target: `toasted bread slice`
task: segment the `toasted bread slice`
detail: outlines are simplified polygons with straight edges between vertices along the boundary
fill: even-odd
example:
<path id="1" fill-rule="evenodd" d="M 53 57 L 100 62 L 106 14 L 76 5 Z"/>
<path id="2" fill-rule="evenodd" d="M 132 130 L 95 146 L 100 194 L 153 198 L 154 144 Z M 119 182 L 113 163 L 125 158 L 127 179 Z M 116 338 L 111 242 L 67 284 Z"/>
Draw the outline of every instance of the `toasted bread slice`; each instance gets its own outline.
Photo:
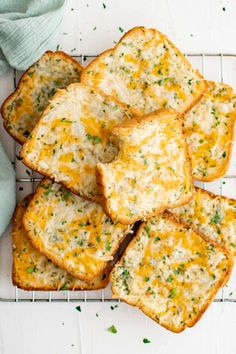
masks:
<path id="1" fill-rule="evenodd" d="M 226 173 L 229 164 L 233 140 L 234 126 L 236 115 L 236 95 L 231 87 L 222 83 L 208 82 L 208 89 L 196 106 L 195 106 L 184 116 L 184 129 L 189 148 L 193 170 L 193 177 L 198 180 L 205 181 L 211 181 L 222 176 Z"/>
<path id="2" fill-rule="evenodd" d="M 6 99 L 2 106 L 2 114 L 4 121 L 4 127 L 13 138 L 22 144 L 25 142 L 29 135 L 52 96 L 53 96 L 58 88 L 63 88 L 74 82 L 79 82 L 82 69 L 82 66 L 75 60 L 68 55 L 61 51 L 55 52 L 48 51 L 34 64 L 24 73 L 18 84 L 16 91 Z"/>
<path id="3" fill-rule="evenodd" d="M 130 231 L 130 227 L 120 224 L 112 222 L 104 213 L 100 205 L 85 200 L 80 197 L 75 195 L 60 185 L 49 180 L 45 179 L 40 183 L 32 200 L 30 203 L 24 216 L 24 226 L 35 248 L 45 255 L 52 261 L 59 266 L 64 269 L 73 276 L 83 280 L 89 282 L 102 273 L 107 266 L 109 261 L 113 260 L 113 257 L 125 235 Z"/>
<path id="4" fill-rule="evenodd" d="M 115 125 L 129 118 L 130 114 L 126 106 L 108 98 L 102 93 L 90 87 L 80 84 L 72 84 L 67 89 L 61 90 L 55 95 L 50 104 L 42 116 L 38 124 L 31 134 L 31 138 L 24 144 L 21 155 L 25 164 L 43 174 L 63 184 L 75 193 L 91 200 L 95 200 L 97 196 L 96 165 L 99 162 L 107 162 L 112 160 L 117 153 L 117 146 L 109 139 L 111 130 Z"/>
<path id="5" fill-rule="evenodd" d="M 205 234 L 209 239 L 214 241 L 225 247 L 230 252 L 234 255 L 236 255 L 236 200 L 225 197 L 224 196 L 216 195 L 200 188 L 195 187 L 194 198 L 187 204 L 179 208 L 171 209 L 170 212 L 177 216 L 184 222 L 190 225 L 195 229 Z"/>
<path id="6" fill-rule="evenodd" d="M 106 287 L 108 280 L 108 276 L 111 269 L 111 263 L 102 274 L 95 278 L 91 282 L 87 282 L 74 278 L 64 270 L 60 268 L 49 260 L 32 245 L 29 239 L 26 231 L 23 225 L 23 217 L 32 196 L 28 196 L 17 206 L 13 220 L 12 240 L 13 244 L 13 259 L 12 276 L 13 284 L 24 290 L 94 290 Z"/>
<path id="7" fill-rule="evenodd" d="M 161 108 L 172 108 L 181 113 L 191 108 L 200 98 L 206 88 L 206 82 L 196 69 L 194 71 L 189 62 L 184 56 L 169 40 L 165 35 L 154 29 L 147 29 L 143 27 L 135 27 L 129 31 L 123 36 L 115 47 L 106 51 L 86 67 L 81 76 L 81 82 L 101 89 L 106 93 L 135 108 L 142 115 L 149 113 Z"/>
<path id="8" fill-rule="evenodd" d="M 114 220 L 124 223 L 132 223 L 138 220 L 148 218 L 161 212 L 167 208 L 170 208 L 187 203 L 193 195 L 193 184 L 189 159 L 184 136 L 182 132 L 182 122 L 181 118 L 177 113 L 170 109 L 164 109 L 148 115 L 142 119 L 126 122 L 113 130 L 113 134 L 119 141 L 119 153 L 115 160 L 107 164 L 97 164 L 98 180 L 101 185 L 101 189 L 104 196 L 103 202 L 106 213 Z"/>
<path id="9" fill-rule="evenodd" d="M 224 248 L 213 242 L 209 242 L 204 236 L 194 231 L 184 224 L 179 222 L 169 213 L 165 213 L 148 220 L 146 223 L 142 223 L 136 235 L 129 245 L 120 261 L 116 264 L 111 273 L 112 289 L 115 296 L 134 306 L 138 307 L 146 314 L 161 325 L 174 332 L 181 332 L 187 327 L 193 326 L 200 318 L 213 299 L 216 293 L 232 270 L 232 260 L 230 255 Z"/>

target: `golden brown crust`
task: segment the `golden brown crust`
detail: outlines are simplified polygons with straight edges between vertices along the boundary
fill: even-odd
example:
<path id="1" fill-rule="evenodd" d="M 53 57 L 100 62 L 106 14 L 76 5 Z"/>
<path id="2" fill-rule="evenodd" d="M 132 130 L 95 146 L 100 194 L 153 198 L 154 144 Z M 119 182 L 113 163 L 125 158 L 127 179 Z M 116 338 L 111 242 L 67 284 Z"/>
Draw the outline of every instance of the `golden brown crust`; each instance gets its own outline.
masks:
<path id="1" fill-rule="evenodd" d="M 5 129 L 13 138 L 15 140 L 20 144 L 24 143 L 19 139 L 18 135 L 14 133 L 14 132 L 7 124 L 7 112 L 6 114 L 7 107 L 15 98 L 21 90 L 24 85 L 24 79 L 27 78 L 28 73 L 34 68 L 35 64 L 36 64 L 40 61 L 42 57 L 41 58 L 30 66 L 25 72 L 20 79 L 17 86 L 16 90 L 6 98 L 1 107 L 1 113 L 3 120 L 3 125 Z M 62 51 L 58 51 L 54 52 L 50 51 L 46 51 L 43 55 L 48 54 L 46 55 L 51 56 L 57 54 L 58 54 L 66 59 L 68 59 L 76 64 L 81 72 L 82 72 L 83 68 L 80 63 L 70 56 Z"/>
<path id="2" fill-rule="evenodd" d="M 109 277 L 108 276 L 113 266 L 113 262 L 109 262 L 104 272 L 103 276 L 101 276 L 101 280 L 99 281 L 96 279 L 94 283 L 92 282 L 82 285 L 76 285 L 72 283 L 68 284 L 67 288 L 63 290 L 96 290 L 101 289 L 106 287 L 109 281 Z M 12 279 L 13 285 L 17 286 L 24 290 L 32 290 L 51 291 L 55 291 L 60 290 L 60 286 L 57 287 L 49 285 L 43 286 L 33 286 L 25 283 L 18 273 L 16 268 L 14 252 L 15 252 L 14 247 L 12 249 L 13 254 L 12 271 Z M 33 197 L 33 194 L 26 196 L 23 201 L 17 205 L 13 218 L 12 237 L 12 246 L 16 243 L 20 226 L 20 223 L 22 223 L 22 215 L 24 215 L 25 209 L 29 204 Z"/>
<path id="3" fill-rule="evenodd" d="M 85 67 L 81 75 L 81 83 L 85 83 L 86 85 L 86 76 L 88 71 L 90 71 L 93 66 L 96 65 L 97 61 L 104 56 L 108 55 L 107 54 L 117 50 L 117 48 L 121 45 L 122 41 L 132 33 L 138 31 L 145 31 L 147 30 L 144 26 L 136 26 L 125 33 L 114 47 L 106 50 L 99 55 L 91 62 Z M 187 112 L 199 101 L 206 90 L 207 88 L 207 80 L 205 80 L 199 72 L 198 70 L 194 69 L 195 74 L 197 75 L 199 79 L 203 81 L 205 85 L 205 90 L 202 91 L 191 103 L 183 112 L 180 112 L 183 114 Z M 167 36 L 163 34 L 159 31 L 153 28 L 149 29 L 148 30 L 149 30 L 155 33 L 157 33 L 165 38 L 168 42 L 178 53 L 178 54 L 189 68 L 191 68 L 192 67 L 190 63 L 186 58 L 175 45 L 171 42 Z M 143 116 L 143 112 L 137 110 L 136 114 L 140 116 Z M 114 98 L 114 95 L 110 95 L 110 97 Z"/>
<path id="4" fill-rule="evenodd" d="M 219 289 L 222 287 L 225 282 L 225 278 L 228 279 L 232 271 L 233 265 L 233 260 L 229 252 L 225 248 L 214 241 L 211 240 L 203 234 L 198 231 L 194 230 L 194 232 L 207 242 L 214 245 L 214 247 L 218 249 L 226 255 L 229 260 L 229 264 L 228 271 L 224 275 L 219 282 L 218 286 L 215 288 L 210 297 L 199 313 L 197 317 L 191 322 L 187 325 L 183 325 L 182 327 L 175 328 L 161 324 L 155 316 L 152 316 L 152 312 L 140 303 L 140 300 L 138 299 L 135 301 L 130 301 L 124 298 L 115 292 L 115 289 L 113 284 L 114 280 L 113 273 L 110 273 L 110 281 L 113 283 L 111 288 L 114 295 L 113 298 L 118 298 L 130 305 L 137 307 L 148 316 L 156 322 L 167 329 L 173 332 L 178 333 L 182 332 L 186 327 L 191 327 L 195 325 L 200 319 L 214 298 Z M 116 264 L 121 264 L 129 249 L 133 249 L 132 248 L 140 234 L 142 232 L 143 224 L 141 224 L 138 229 L 137 232 L 127 247 L 123 254 L 121 258 Z M 173 221 L 179 226 L 190 228 L 189 225 L 181 221 L 177 218 L 171 212 L 165 211 L 164 213 L 169 219 Z"/>
<path id="5" fill-rule="evenodd" d="M 100 196 L 89 196 L 85 194 L 81 193 L 79 194 L 77 190 L 64 181 L 56 180 L 54 176 L 53 176 L 45 170 L 41 169 L 38 165 L 27 161 L 27 140 L 21 150 L 20 155 L 24 164 L 33 170 L 54 181 L 62 185 L 66 188 L 73 192 L 74 194 L 79 195 L 85 199 L 89 201 L 100 202 Z M 58 89 L 53 98 L 47 107 L 43 112 L 41 116 L 31 133 L 32 137 L 37 128 L 40 124 L 43 117 L 45 115 L 50 111 L 53 106 L 54 101 L 58 99 L 62 96 L 62 91 L 66 89 Z M 119 101 L 115 98 L 111 98 L 121 107 L 127 110 L 132 117 L 137 115 L 136 109 L 130 108 L 125 104 Z M 107 95 L 99 89 L 91 87 L 91 89 L 106 99 L 109 99 L 109 96 Z M 69 85 L 66 90 L 71 88 L 69 87 L 90 87 L 81 83 L 74 83 Z"/>
<path id="6" fill-rule="evenodd" d="M 123 224 L 132 224 L 137 221 L 149 219 L 161 213 L 168 208 L 174 208 L 182 206 L 187 203 L 193 198 L 194 194 L 193 180 L 191 164 L 191 160 L 189 156 L 188 151 L 185 135 L 182 128 L 183 143 L 184 147 L 186 164 L 189 172 L 190 183 L 192 184 L 192 195 L 188 196 L 179 203 L 172 204 L 170 207 L 165 205 L 161 207 L 156 211 L 142 216 L 142 218 L 138 217 L 118 217 L 112 213 L 109 206 L 108 197 L 106 191 L 106 182 L 104 174 L 102 169 L 97 164 L 97 182 L 99 186 L 99 190 L 101 191 L 101 196 L 99 202 L 102 206 L 106 214 L 114 221 L 118 221 Z M 122 135 L 122 129 L 133 128 L 139 123 L 145 122 L 149 120 L 152 116 L 158 120 L 168 112 L 171 114 L 178 114 L 180 121 L 184 120 L 183 119 L 183 115 L 179 114 L 172 109 L 161 109 L 146 115 L 142 117 L 137 117 L 134 119 L 125 122 L 114 128 L 112 134 L 117 135 L 118 137 Z M 158 117 L 155 115 L 158 114 Z"/>
<path id="7" fill-rule="evenodd" d="M 104 261 L 103 263 L 96 274 L 91 276 L 90 274 L 85 275 L 81 274 L 81 272 L 75 270 L 68 266 L 65 266 L 64 262 L 56 257 L 50 252 L 39 242 L 35 239 L 32 229 L 29 226 L 27 222 L 27 214 L 25 214 L 23 218 L 23 223 L 26 230 L 29 238 L 34 247 L 43 254 L 54 263 L 60 267 L 61 268 L 67 271 L 68 273 L 74 277 L 87 282 L 91 282 L 92 281 L 98 276 L 108 267 L 109 261 Z M 35 202 L 45 190 L 44 189 L 41 185 L 44 183 L 47 183 L 47 179 L 44 179 L 38 186 L 33 197 L 30 202 L 27 209 L 28 211 L 32 207 Z M 119 246 L 130 231 L 129 227 L 121 239 L 118 240 L 117 246 L 110 254 L 111 257 L 114 257 L 116 252 L 117 252 Z"/>

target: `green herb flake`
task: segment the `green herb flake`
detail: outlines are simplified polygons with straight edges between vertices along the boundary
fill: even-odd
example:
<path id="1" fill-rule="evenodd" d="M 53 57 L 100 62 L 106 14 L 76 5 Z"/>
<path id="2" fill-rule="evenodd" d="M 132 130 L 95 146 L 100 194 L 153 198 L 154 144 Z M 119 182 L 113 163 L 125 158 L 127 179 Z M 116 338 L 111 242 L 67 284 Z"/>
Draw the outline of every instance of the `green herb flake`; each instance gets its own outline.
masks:
<path id="1" fill-rule="evenodd" d="M 110 241 L 106 241 L 105 249 L 107 252 L 111 250 L 111 246 Z"/>
<path id="2" fill-rule="evenodd" d="M 106 4 L 104 3 L 102 4 L 104 9 L 106 9 Z"/>
<path id="3" fill-rule="evenodd" d="M 144 228 L 144 229 L 146 232 L 148 237 L 150 238 L 150 226 L 146 225 Z"/>
<path id="4" fill-rule="evenodd" d="M 88 139 L 88 140 L 92 140 L 93 145 L 95 145 L 101 142 L 101 138 L 97 136 L 92 136 L 92 135 L 88 133 L 87 135 L 86 133 L 86 135 Z"/>
<path id="5" fill-rule="evenodd" d="M 110 309 L 113 310 L 119 307 L 117 306 L 119 305 L 113 305 L 115 306 L 110 306 Z"/>
<path id="6" fill-rule="evenodd" d="M 36 270 L 36 266 L 34 265 L 32 266 L 31 266 L 27 268 L 26 267 L 26 272 L 30 274 L 34 273 Z"/>
<path id="7" fill-rule="evenodd" d="M 143 340 L 144 345 L 145 344 L 151 343 L 151 341 L 149 339 L 145 338 Z"/>
<path id="8" fill-rule="evenodd" d="M 32 79 L 34 72 L 28 72 L 28 77 L 29 75 Z"/>
<path id="9" fill-rule="evenodd" d="M 170 274 L 166 280 L 168 282 L 172 282 L 173 280 L 173 276 L 171 275 Z"/>
<path id="10" fill-rule="evenodd" d="M 168 294 L 168 298 L 172 299 L 176 296 L 177 292 L 177 289 L 176 288 L 172 288 L 170 291 L 169 296 Z"/>
<path id="11" fill-rule="evenodd" d="M 210 222 L 212 224 L 218 224 L 220 221 L 221 220 L 220 215 L 217 210 L 215 214 L 211 219 Z"/>
<path id="12" fill-rule="evenodd" d="M 82 307 L 78 306 L 76 308 L 77 311 L 81 312 L 81 308 Z"/>
<path id="13" fill-rule="evenodd" d="M 110 333 L 116 334 L 117 332 L 117 330 L 115 326 L 113 325 L 111 326 L 107 329 Z"/>
<path id="14" fill-rule="evenodd" d="M 150 279 L 150 277 L 146 277 L 144 278 L 145 282 L 148 282 Z"/>
<path id="15" fill-rule="evenodd" d="M 121 33 L 125 32 L 124 31 L 124 29 L 120 27 L 118 28 Z"/>
<path id="16" fill-rule="evenodd" d="M 224 159 L 227 155 L 226 151 L 224 151 L 222 155 L 222 156 Z"/>

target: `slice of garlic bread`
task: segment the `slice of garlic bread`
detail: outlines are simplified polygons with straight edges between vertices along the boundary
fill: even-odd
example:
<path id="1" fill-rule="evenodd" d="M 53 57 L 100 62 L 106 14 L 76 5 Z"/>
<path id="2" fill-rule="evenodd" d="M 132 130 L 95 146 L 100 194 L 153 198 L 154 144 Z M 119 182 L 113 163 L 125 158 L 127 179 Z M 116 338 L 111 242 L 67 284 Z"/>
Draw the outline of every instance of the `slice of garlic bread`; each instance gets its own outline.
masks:
<path id="1" fill-rule="evenodd" d="M 236 200 L 214 194 L 200 188 L 195 187 L 194 198 L 187 204 L 179 208 L 171 209 L 170 212 L 179 217 L 182 221 L 187 223 L 197 230 L 205 234 L 210 239 L 218 243 L 223 246 L 234 255 L 236 255 Z"/>
<path id="2" fill-rule="evenodd" d="M 129 118 L 130 113 L 125 105 L 120 104 L 115 100 L 111 100 L 102 93 L 90 87 L 80 84 L 73 84 L 63 90 L 59 90 L 52 100 L 48 107 L 41 117 L 39 122 L 33 131 L 29 140 L 24 144 L 21 155 L 25 164 L 43 174 L 63 184 L 75 193 L 92 200 L 96 199 L 97 194 L 96 165 L 99 162 L 107 162 L 112 160 L 117 153 L 117 147 L 110 139 L 110 132 L 115 125 Z"/>
<path id="3" fill-rule="evenodd" d="M 174 332 L 181 332 L 187 327 L 193 326 L 200 318 L 213 299 L 216 293 L 232 270 L 232 259 L 226 250 L 213 242 L 209 242 L 205 237 L 184 224 L 179 222 L 170 214 L 166 212 L 149 220 L 145 223 L 142 223 L 136 235 L 129 245 L 120 261 L 116 264 L 111 273 L 112 289 L 115 296 L 134 306 L 138 307 L 146 314 L 161 325 Z"/>
<path id="4" fill-rule="evenodd" d="M 130 227 L 120 224 L 112 222 L 104 213 L 101 206 L 75 195 L 60 185 L 49 180 L 44 179 L 39 185 L 33 198 L 30 203 L 24 216 L 24 226 L 33 245 L 37 249 L 57 265 L 64 269 L 73 276 L 86 281 L 90 281 L 102 273 L 107 266 L 109 261 L 113 260 L 113 257 L 125 235 L 130 231 Z"/>
<path id="5" fill-rule="evenodd" d="M 26 140 L 52 96 L 53 96 L 58 88 L 63 88 L 74 82 L 79 82 L 82 70 L 82 66 L 75 60 L 65 53 L 60 51 L 56 52 L 48 51 L 34 64 L 24 73 L 18 84 L 16 91 L 6 99 L 2 106 L 2 114 L 4 121 L 4 125 L 9 134 L 20 143 L 23 144 Z"/>
<path id="6" fill-rule="evenodd" d="M 97 165 L 98 175 L 98 180 L 101 186 L 101 190 L 104 197 L 102 203 L 107 214 L 114 220 L 124 223 L 132 223 L 138 220 L 147 218 L 157 214 L 168 208 L 170 208 L 187 203 L 193 194 L 193 184 L 192 180 L 191 169 L 184 136 L 182 132 L 182 119 L 177 113 L 170 109 L 164 109 L 148 115 L 142 119 L 129 121 L 113 129 L 113 134 L 119 142 L 119 152 L 116 158 L 111 163 Z"/>
<path id="7" fill-rule="evenodd" d="M 147 29 L 143 27 L 135 27 L 129 31 L 123 36 L 115 47 L 106 51 L 86 67 L 81 76 L 81 82 L 101 89 L 106 93 L 135 108 L 141 115 L 149 113 L 161 108 L 172 108 L 181 113 L 187 110 L 197 102 L 206 88 L 206 82 L 196 69 L 194 71 L 189 62 L 184 56 L 170 41 L 165 35 L 154 29 Z"/>
<path id="8" fill-rule="evenodd" d="M 25 213 L 32 196 L 28 196 L 17 206 L 13 220 L 12 240 L 13 246 L 13 257 L 12 278 L 13 284 L 24 290 L 93 290 L 105 288 L 109 280 L 108 276 L 112 266 L 110 264 L 105 271 L 100 275 L 92 280 L 91 282 L 87 282 L 74 278 L 64 270 L 60 268 L 48 259 L 31 244 L 26 231 L 23 225 L 23 217 Z"/>
<path id="9" fill-rule="evenodd" d="M 236 95 L 231 87 L 222 83 L 208 82 L 208 89 L 200 100 L 197 105 L 192 108 L 184 117 L 184 129 L 189 148 L 193 170 L 193 175 L 195 179 L 205 181 L 211 181 L 222 176 L 226 173 L 229 164 L 233 141 L 234 126 L 236 115 Z"/>

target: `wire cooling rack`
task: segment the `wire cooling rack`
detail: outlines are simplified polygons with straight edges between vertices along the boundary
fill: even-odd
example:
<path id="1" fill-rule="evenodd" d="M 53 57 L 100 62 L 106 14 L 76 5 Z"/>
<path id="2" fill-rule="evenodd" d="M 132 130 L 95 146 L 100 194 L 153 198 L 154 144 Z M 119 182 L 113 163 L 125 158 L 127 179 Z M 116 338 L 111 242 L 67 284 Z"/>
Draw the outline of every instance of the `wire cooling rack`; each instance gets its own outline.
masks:
<path id="1" fill-rule="evenodd" d="M 18 302 L 23 301 L 30 302 L 47 301 L 45 302 L 68 301 L 84 301 L 82 302 L 97 301 L 101 302 L 110 301 L 120 301 L 112 299 L 112 294 L 109 285 L 106 289 L 93 291 L 25 291 L 13 286 L 11 280 L 11 265 L 12 261 L 11 250 L 11 233 L 10 228 L 2 238 L 0 242 L 0 302 Z M 228 83 L 236 90 L 236 54 L 213 54 L 196 53 L 192 54 L 186 54 L 186 56 L 194 66 L 201 72 L 206 79 Z M 42 176 L 23 165 L 19 158 L 19 153 L 21 146 L 17 143 L 10 137 L 4 140 L 5 146 L 16 171 L 17 199 L 19 202 L 27 195 L 35 191 L 38 184 L 41 180 Z M 214 193 L 228 196 L 236 199 L 236 145 L 234 144 L 232 156 L 230 165 L 226 175 L 222 178 L 209 183 L 198 182 L 195 184 Z M 214 301 L 219 302 L 236 302 L 236 269 L 234 269 L 229 282 L 224 288 L 220 290 Z M 97 56 L 95 55 L 83 55 L 73 57 L 85 66 Z M 19 79 L 22 73 L 16 71 L 12 71 L 10 80 L 12 80 L 12 90 L 16 88 Z M 6 97 L 10 92 L 6 92 Z"/>

